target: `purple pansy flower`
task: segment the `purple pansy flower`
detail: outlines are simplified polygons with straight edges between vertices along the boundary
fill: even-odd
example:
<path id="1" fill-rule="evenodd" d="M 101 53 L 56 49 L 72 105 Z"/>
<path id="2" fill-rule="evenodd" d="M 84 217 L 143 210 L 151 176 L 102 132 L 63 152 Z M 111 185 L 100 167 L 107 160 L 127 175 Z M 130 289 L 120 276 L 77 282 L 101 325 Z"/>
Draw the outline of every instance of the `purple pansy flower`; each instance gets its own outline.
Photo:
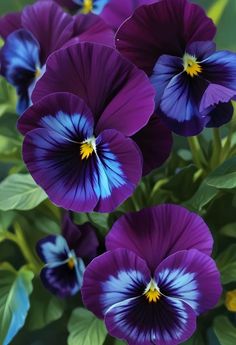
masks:
<path id="1" fill-rule="evenodd" d="M 78 42 L 89 41 L 112 45 L 113 43 L 113 36 L 112 31 L 101 18 L 92 14 L 87 16 L 81 15 L 73 17 L 66 13 L 55 3 L 46 1 L 42 3 L 37 3 L 31 6 L 26 6 L 21 13 L 12 13 L 5 16 L 0 19 L 0 36 L 6 41 L 1 51 L 1 74 L 16 88 L 19 98 L 17 107 L 17 111 L 20 115 L 30 105 L 31 94 L 36 82 L 44 72 L 46 59 L 53 52 L 64 46 Z"/>
<path id="2" fill-rule="evenodd" d="M 118 50 L 147 73 L 156 90 L 156 110 L 168 127 L 177 134 L 184 135 L 195 135 L 202 131 L 205 126 L 212 127 L 217 127 L 229 121 L 233 113 L 233 108 L 230 101 L 236 94 L 236 54 L 225 51 L 215 51 L 215 45 L 211 41 L 214 37 L 216 29 L 213 23 L 205 14 L 202 8 L 185 0 L 162 0 L 157 3 L 147 6 L 143 6 L 137 9 L 132 17 L 122 25 L 117 34 L 116 41 Z"/>
<path id="3" fill-rule="evenodd" d="M 69 214 L 64 215 L 62 227 L 62 235 L 51 235 L 39 241 L 37 245 L 37 253 L 45 264 L 45 265 L 41 272 L 41 279 L 46 288 L 56 295 L 63 298 L 76 294 L 81 288 L 84 270 L 87 263 L 96 256 L 97 250 L 99 244 L 94 230 L 90 224 L 86 223 L 79 226 L 74 224 Z"/>
<path id="4" fill-rule="evenodd" d="M 103 47 L 91 49 L 84 49 L 83 46 L 74 46 L 55 53 L 48 59 L 47 66 L 47 70 L 44 75 L 38 82 L 32 96 L 33 101 L 36 102 L 48 94 L 56 92 L 70 92 L 82 98 L 91 110 L 95 118 L 96 132 L 105 129 L 116 129 L 125 135 L 132 136 L 142 151 L 144 160 L 143 174 L 147 174 L 153 169 L 159 167 L 169 156 L 172 146 L 172 138 L 170 130 L 165 127 L 158 119 L 150 118 L 154 104 L 151 100 L 155 92 L 143 72 L 141 73 L 118 54 L 110 49 Z M 99 59 L 97 55 L 99 52 Z"/>
<path id="5" fill-rule="evenodd" d="M 197 316 L 213 307 L 217 302 L 221 293 L 220 275 L 214 262 L 210 257 L 213 242 L 211 234 L 207 226 L 199 216 L 179 206 L 173 205 L 161 205 L 125 215 L 114 224 L 106 239 L 106 245 L 108 252 L 94 259 L 86 268 L 81 292 L 85 306 L 98 317 L 104 319 L 109 333 L 113 336 L 127 341 L 129 345 L 177 345 L 188 339 L 195 330 Z"/>
<path id="6" fill-rule="evenodd" d="M 35 180 L 47 193 L 54 203 L 67 209 L 84 212 L 94 210 L 102 212 L 108 212 L 113 210 L 133 193 L 142 175 L 142 155 L 135 142 L 128 137 L 139 131 L 149 120 L 154 108 L 154 90 L 145 74 L 125 59 L 114 49 L 100 45 L 87 43 L 77 44 L 54 53 L 48 60 L 46 71 L 44 75 L 38 82 L 33 94 L 33 100 L 40 99 L 19 118 L 18 128 L 25 137 L 23 148 L 23 158 L 30 172 Z"/>

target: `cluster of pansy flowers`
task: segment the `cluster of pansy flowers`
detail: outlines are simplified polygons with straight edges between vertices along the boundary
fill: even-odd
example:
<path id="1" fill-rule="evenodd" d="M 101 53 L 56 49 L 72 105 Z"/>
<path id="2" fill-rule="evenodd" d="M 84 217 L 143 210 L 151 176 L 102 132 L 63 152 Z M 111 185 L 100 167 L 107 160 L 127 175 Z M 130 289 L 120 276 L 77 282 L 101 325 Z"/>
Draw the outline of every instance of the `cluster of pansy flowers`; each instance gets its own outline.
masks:
<path id="1" fill-rule="evenodd" d="M 217 29 L 200 7 L 185 0 L 39 0 L 35 4 L 25 7 L 22 12 L 8 14 L 0 19 L 0 34 L 5 42 L 0 53 L 1 73 L 16 89 L 18 96 L 17 111 L 19 115 L 18 128 L 23 137 L 23 160 L 36 183 L 43 188 L 53 203 L 67 210 L 77 212 L 112 212 L 133 193 L 142 177 L 163 164 L 169 156 L 172 145 L 172 132 L 186 136 L 196 135 L 206 127 L 218 127 L 230 120 L 233 112 L 231 100 L 236 98 L 236 54 L 226 51 L 216 51 L 213 39 Z M 73 213 L 65 213 L 61 235 L 50 236 L 41 240 L 36 248 L 45 265 L 41 274 L 44 285 L 53 293 L 61 297 L 68 297 L 81 290 L 85 306 L 105 322 L 110 335 L 126 340 L 130 345 L 172 345 L 179 344 L 189 338 L 195 330 L 197 316 L 215 306 L 221 293 L 219 272 L 210 256 L 213 243 L 209 229 L 199 216 L 175 205 L 162 205 L 123 216 L 113 226 L 106 239 L 106 253 L 96 257 L 98 245 L 95 231 L 89 223 L 79 227 L 72 222 Z"/>

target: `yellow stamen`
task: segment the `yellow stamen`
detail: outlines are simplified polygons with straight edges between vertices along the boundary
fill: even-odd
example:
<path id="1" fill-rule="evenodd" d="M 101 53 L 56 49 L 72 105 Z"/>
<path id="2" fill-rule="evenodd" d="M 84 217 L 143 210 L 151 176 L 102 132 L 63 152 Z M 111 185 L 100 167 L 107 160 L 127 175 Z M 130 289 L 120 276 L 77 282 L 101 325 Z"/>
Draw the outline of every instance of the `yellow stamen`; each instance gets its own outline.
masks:
<path id="1" fill-rule="evenodd" d="M 41 76 L 41 72 L 40 68 L 37 67 L 35 73 L 35 79 L 39 78 Z"/>
<path id="2" fill-rule="evenodd" d="M 88 159 L 92 154 L 94 150 L 94 147 L 92 141 L 85 141 L 81 144 L 80 149 L 81 159 Z"/>
<path id="3" fill-rule="evenodd" d="M 84 0 L 83 6 L 80 12 L 84 14 L 88 14 L 88 13 L 92 12 L 93 8 L 93 0 Z"/>
<path id="4" fill-rule="evenodd" d="M 226 293 L 226 295 L 225 304 L 227 309 L 232 312 L 236 312 L 236 290 L 233 290 Z"/>
<path id="5" fill-rule="evenodd" d="M 201 72 L 202 74 L 202 67 L 198 61 L 197 61 L 196 57 L 186 53 L 183 58 L 183 64 L 185 72 L 192 77 L 198 76 Z"/>
<path id="6" fill-rule="evenodd" d="M 161 294 L 159 289 L 155 281 L 151 280 L 144 292 L 144 294 L 150 304 L 152 302 L 156 303 L 159 299 L 160 301 Z"/>
<path id="7" fill-rule="evenodd" d="M 67 262 L 68 266 L 71 270 L 75 267 L 75 262 L 73 258 L 71 258 L 73 257 L 69 258 Z"/>

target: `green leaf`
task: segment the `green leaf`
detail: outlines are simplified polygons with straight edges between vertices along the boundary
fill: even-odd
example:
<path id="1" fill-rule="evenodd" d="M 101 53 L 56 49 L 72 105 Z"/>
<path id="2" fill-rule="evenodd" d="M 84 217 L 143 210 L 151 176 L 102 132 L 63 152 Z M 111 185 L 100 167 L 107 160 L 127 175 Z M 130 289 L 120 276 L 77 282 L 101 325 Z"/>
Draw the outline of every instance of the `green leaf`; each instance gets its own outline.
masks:
<path id="1" fill-rule="evenodd" d="M 30 303 L 31 307 L 27 318 L 26 325 L 27 329 L 31 331 L 40 329 L 44 327 L 54 321 L 62 317 L 64 310 L 65 305 L 63 300 L 57 298 L 51 295 L 42 285 L 40 280 L 36 280 L 34 284 L 34 290 L 32 294 L 30 299 Z"/>
<path id="2" fill-rule="evenodd" d="M 208 176 L 206 180 L 207 185 L 220 189 L 231 189 L 236 187 L 236 157 L 234 157 L 226 161 Z"/>
<path id="3" fill-rule="evenodd" d="M 105 326 L 102 320 L 100 320 L 90 312 L 88 310 L 81 308 L 76 308 L 73 312 L 69 321 L 68 330 L 70 334 L 68 340 L 68 345 L 101 345 L 104 343 L 107 333 Z"/>
<path id="4" fill-rule="evenodd" d="M 189 200 L 184 203 L 184 206 L 194 211 L 198 211 L 198 212 L 202 211 L 203 207 L 205 206 L 217 196 L 218 192 L 218 190 L 214 187 L 207 185 L 205 181 L 204 180 L 194 195 Z"/>
<path id="5" fill-rule="evenodd" d="M 226 236 L 236 238 L 236 223 L 231 223 L 226 225 L 220 230 L 220 232 L 221 234 Z"/>
<path id="6" fill-rule="evenodd" d="M 32 178 L 29 174 L 15 174 L 9 176 L 3 181 L 0 184 L 0 193 L 1 197 L 0 204 L 0 210 L 6 211 L 15 209 L 18 210 L 29 210 L 34 208 L 40 204 L 41 202 L 47 198 L 47 196 L 43 190 L 39 187 L 36 184 Z"/>
<path id="7" fill-rule="evenodd" d="M 217 264 L 218 267 L 221 273 L 221 279 L 223 284 L 227 284 L 231 282 L 235 282 L 236 280 L 236 244 L 233 244 L 230 246 L 218 256 L 216 260 Z"/>
<path id="8" fill-rule="evenodd" d="M 0 242 L 5 239 L 5 235 L 7 234 L 8 227 L 9 228 L 13 221 L 15 217 L 15 213 L 12 211 L 5 212 L 1 211 L 0 212 Z"/>
<path id="9" fill-rule="evenodd" d="M 221 345 L 231 345 L 236 344 L 236 329 L 225 316 L 219 316 L 214 320 L 214 324 L 213 328 L 216 335 Z"/>
<path id="10" fill-rule="evenodd" d="M 29 295 L 32 291 L 32 285 L 33 273 L 24 267 L 20 271 L 16 271 L 8 264 L 3 264 L 0 268 L 0 336 L 0 344 L 4 345 L 8 345 L 17 333 L 23 326 L 30 306 L 29 301 Z"/>

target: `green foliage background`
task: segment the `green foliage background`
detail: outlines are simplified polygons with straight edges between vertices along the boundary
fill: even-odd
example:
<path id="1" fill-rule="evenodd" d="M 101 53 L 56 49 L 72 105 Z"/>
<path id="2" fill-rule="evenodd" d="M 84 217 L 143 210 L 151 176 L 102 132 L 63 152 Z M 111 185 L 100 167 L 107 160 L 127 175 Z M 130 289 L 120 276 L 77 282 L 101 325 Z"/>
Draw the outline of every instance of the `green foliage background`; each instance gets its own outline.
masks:
<path id="1" fill-rule="evenodd" d="M 79 296 L 63 301 L 49 294 L 42 286 L 38 276 L 41 266 L 34 249 L 37 240 L 51 233 L 60 234 L 61 210 L 50 203 L 42 190 L 37 187 L 23 165 L 21 157 L 22 137 L 16 132 L 15 91 L 0 78 L 0 345 L 4 345 L 4 339 L 10 326 L 13 312 L 22 306 L 17 297 L 17 287 L 20 282 L 30 306 L 29 311 L 26 304 L 20 311 L 24 326 L 12 341 L 12 345 L 47 345 L 51 344 L 64 345 L 121 345 L 125 343 L 108 337 L 104 325 L 89 312 L 82 308 L 82 304 Z M 79 224 L 89 220 L 97 229 L 101 244 L 105 235 L 115 220 L 124 212 L 165 202 L 181 204 L 203 216 L 211 229 L 215 240 L 214 256 L 221 272 L 224 293 L 218 307 L 199 318 L 197 333 L 184 345 L 236 345 L 236 314 L 228 311 L 224 305 L 225 293 L 236 288 L 236 138 L 236 122 L 235 117 L 231 123 L 219 130 L 205 130 L 201 136 L 189 140 L 175 136 L 175 143 L 172 155 L 164 167 L 155 171 L 143 180 L 132 198 L 111 215 L 87 214 L 75 214 L 75 220 Z M 194 0 L 205 8 L 218 26 L 216 41 L 219 49 L 228 49 L 236 52 L 236 0 Z M 33 1 L 25 0 L 0 0 L 0 15 L 12 11 L 19 10 Z"/>

